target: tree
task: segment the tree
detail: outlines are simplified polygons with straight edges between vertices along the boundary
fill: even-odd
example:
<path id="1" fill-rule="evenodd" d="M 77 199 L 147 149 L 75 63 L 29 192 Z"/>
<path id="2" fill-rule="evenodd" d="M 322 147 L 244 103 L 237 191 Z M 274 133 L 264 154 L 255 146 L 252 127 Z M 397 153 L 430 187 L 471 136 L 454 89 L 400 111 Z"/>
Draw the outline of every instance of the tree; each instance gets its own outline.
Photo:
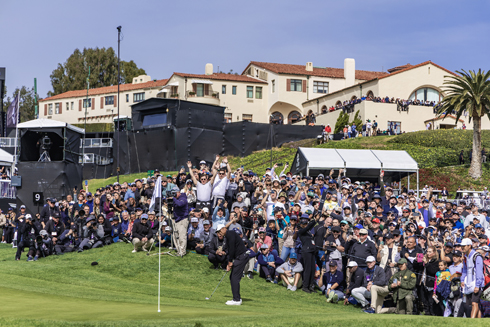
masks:
<path id="1" fill-rule="evenodd" d="M 20 118 L 20 122 L 23 122 L 35 119 L 35 107 L 36 103 L 34 89 L 30 89 L 23 85 L 20 89 L 20 112 L 19 114 Z M 4 105 L 5 111 L 9 107 L 13 100 L 17 95 L 19 91 L 19 88 L 16 88 L 11 97 L 7 97 L 4 101 Z"/>
<path id="2" fill-rule="evenodd" d="M 490 117 L 490 71 L 486 72 L 480 69 L 478 72 L 472 71 L 467 72 L 464 70 L 457 72 L 460 76 L 446 76 L 448 79 L 443 82 L 447 86 L 444 91 L 445 95 L 442 100 L 437 114 L 444 114 L 444 117 L 454 112 L 456 113 L 456 120 L 458 120 L 464 112 L 467 112 L 471 123 L 473 119 L 473 132 L 472 159 L 468 175 L 474 179 L 479 179 L 482 175 L 481 146 L 481 121 L 483 116 Z"/>
<path id="3" fill-rule="evenodd" d="M 360 117 L 360 110 L 358 110 L 355 114 L 353 120 L 350 125 L 354 124 L 355 122 L 356 127 L 356 131 L 361 132 L 362 132 L 362 127 L 363 123 Z"/>
<path id="4" fill-rule="evenodd" d="M 107 48 L 84 48 L 82 52 L 77 48 L 64 64 L 59 63 L 50 76 L 53 89 L 53 91 L 48 92 L 48 96 L 51 96 L 73 90 L 81 90 L 87 88 L 87 79 L 90 66 L 90 88 L 97 88 L 107 86 L 116 85 L 118 72 L 117 68 L 117 56 L 112 47 Z M 133 77 L 140 75 L 146 74 L 145 70 L 137 67 L 136 63 L 132 60 L 128 62 L 121 61 L 121 84 L 132 82 Z"/>
<path id="5" fill-rule="evenodd" d="M 341 111 L 338 117 L 337 121 L 335 125 L 334 132 L 336 134 L 342 132 L 344 126 L 349 124 L 349 116 L 348 114 Z"/>

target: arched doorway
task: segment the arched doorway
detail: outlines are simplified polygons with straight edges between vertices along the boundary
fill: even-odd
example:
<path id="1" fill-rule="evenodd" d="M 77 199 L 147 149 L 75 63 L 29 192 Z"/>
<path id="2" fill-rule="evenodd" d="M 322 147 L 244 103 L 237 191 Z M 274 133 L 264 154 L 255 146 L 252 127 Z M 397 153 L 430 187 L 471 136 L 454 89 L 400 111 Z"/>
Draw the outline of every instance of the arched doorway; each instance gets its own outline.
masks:
<path id="1" fill-rule="evenodd" d="M 292 124 L 300 120 L 301 118 L 301 114 L 297 111 L 293 111 L 289 113 L 288 118 L 288 124 Z"/>
<path id="2" fill-rule="evenodd" d="M 356 100 L 357 98 L 355 95 L 351 97 L 351 100 Z"/>
<path id="3" fill-rule="evenodd" d="M 278 114 L 282 115 L 282 120 L 283 124 L 288 124 L 289 122 L 289 117 L 290 113 L 294 112 L 298 112 L 301 118 L 303 114 L 302 108 L 298 108 L 298 107 L 288 103 L 279 101 L 272 105 L 268 112 L 269 117 L 269 121 L 271 121 L 271 116 L 277 117 L 278 119 L 279 115 Z"/>
<path id="4" fill-rule="evenodd" d="M 369 98 L 373 99 L 374 97 L 374 95 L 372 91 L 371 90 L 367 92 L 367 96 L 368 100 Z"/>
<path id="5" fill-rule="evenodd" d="M 271 124 L 275 124 L 282 125 L 284 120 L 283 117 L 282 113 L 275 111 L 277 112 L 273 112 L 270 117 L 270 122 Z"/>
<path id="6" fill-rule="evenodd" d="M 342 106 L 342 102 L 340 100 L 336 102 L 335 107 L 338 108 Z"/>

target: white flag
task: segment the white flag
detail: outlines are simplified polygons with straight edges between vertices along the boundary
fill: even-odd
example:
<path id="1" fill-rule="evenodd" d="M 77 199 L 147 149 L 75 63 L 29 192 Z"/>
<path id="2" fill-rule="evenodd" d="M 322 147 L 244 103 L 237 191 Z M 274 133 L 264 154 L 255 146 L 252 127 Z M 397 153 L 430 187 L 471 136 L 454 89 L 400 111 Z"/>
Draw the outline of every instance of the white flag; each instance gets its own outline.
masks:
<path id="1" fill-rule="evenodd" d="M 159 175 L 155 184 L 152 197 L 150 204 L 149 211 L 155 211 L 155 205 L 157 201 L 158 198 L 161 198 L 162 194 L 161 175 Z M 160 210 L 161 209 L 157 210 L 160 211 Z"/>

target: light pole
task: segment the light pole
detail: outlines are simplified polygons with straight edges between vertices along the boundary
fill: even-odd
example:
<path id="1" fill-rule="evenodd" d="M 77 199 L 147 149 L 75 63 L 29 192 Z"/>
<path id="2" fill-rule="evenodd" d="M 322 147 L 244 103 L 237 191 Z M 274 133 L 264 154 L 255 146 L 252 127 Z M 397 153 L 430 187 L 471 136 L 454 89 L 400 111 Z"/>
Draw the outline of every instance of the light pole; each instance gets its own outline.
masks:
<path id="1" fill-rule="evenodd" d="M 119 184 L 119 175 L 120 171 L 119 160 L 119 152 L 120 143 L 119 145 L 120 136 L 119 138 L 120 132 L 120 112 L 119 108 L 120 104 L 120 100 L 119 96 L 120 92 L 120 40 L 121 26 L 117 26 L 118 34 L 118 77 L 117 84 L 118 82 L 117 97 L 117 149 L 117 156 L 116 161 L 117 168 L 116 166 L 117 176 L 117 181 Z"/>

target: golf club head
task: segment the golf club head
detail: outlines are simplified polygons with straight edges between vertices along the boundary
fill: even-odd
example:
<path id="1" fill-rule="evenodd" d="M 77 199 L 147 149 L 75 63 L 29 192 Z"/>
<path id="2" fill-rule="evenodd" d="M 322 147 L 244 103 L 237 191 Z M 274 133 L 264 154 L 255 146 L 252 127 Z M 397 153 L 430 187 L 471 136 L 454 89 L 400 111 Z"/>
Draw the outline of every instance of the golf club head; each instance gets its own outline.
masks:
<path id="1" fill-rule="evenodd" d="M 94 261 L 96 262 L 92 262 L 91 265 L 94 266 L 98 265 L 98 262 Z"/>

